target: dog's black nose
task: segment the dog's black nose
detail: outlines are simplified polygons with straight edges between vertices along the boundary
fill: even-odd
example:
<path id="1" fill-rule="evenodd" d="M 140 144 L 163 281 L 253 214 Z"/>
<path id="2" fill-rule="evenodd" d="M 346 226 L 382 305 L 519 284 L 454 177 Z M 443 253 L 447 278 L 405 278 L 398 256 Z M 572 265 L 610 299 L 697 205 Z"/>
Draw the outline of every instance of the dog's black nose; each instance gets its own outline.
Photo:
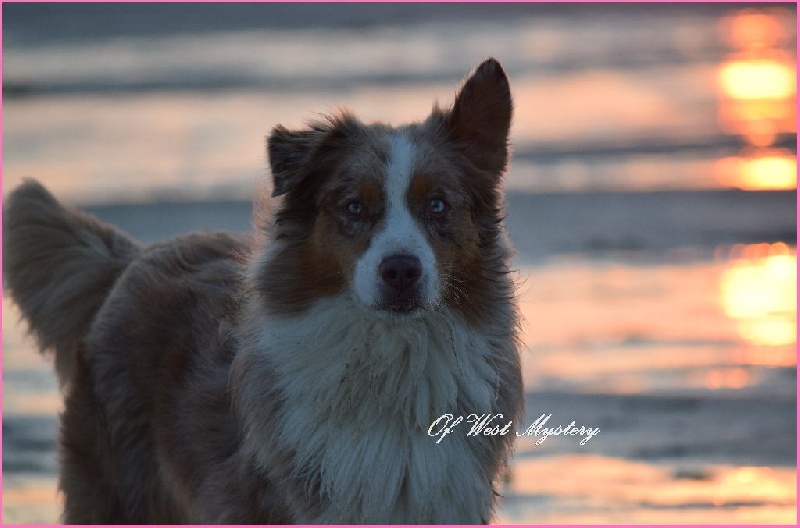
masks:
<path id="1" fill-rule="evenodd" d="M 417 257 L 410 255 L 393 255 L 383 259 L 379 266 L 379 272 L 384 281 L 393 288 L 399 291 L 403 291 L 408 289 L 415 285 L 422 273 L 421 263 Z"/>

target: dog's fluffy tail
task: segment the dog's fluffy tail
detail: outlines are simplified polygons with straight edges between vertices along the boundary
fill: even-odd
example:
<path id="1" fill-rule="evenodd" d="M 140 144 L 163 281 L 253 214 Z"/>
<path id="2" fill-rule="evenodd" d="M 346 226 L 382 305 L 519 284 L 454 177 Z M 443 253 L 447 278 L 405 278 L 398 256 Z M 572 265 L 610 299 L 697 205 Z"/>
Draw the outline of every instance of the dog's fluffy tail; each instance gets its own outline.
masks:
<path id="1" fill-rule="evenodd" d="M 41 352 L 55 351 L 57 376 L 63 388 L 71 379 L 77 353 L 94 317 L 117 279 L 140 250 L 134 241 L 92 216 L 64 207 L 37 181 L 27 181 L 12 192 L 3 206 L 3 283 L 27 321 L 29 332 L 37 338 Z"/>

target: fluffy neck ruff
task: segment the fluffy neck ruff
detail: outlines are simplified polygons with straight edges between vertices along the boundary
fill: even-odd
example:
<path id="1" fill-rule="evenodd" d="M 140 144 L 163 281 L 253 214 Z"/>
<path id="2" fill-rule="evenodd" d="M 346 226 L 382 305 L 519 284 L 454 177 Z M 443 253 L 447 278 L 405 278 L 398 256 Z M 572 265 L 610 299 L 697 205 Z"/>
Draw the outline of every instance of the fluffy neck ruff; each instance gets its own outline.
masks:
<path id="1" fill-rule="evenodd" d="M 417 522 L 484 522 L 492 504 L 492 471 L 484 461 L 486 446 L 481 439 L 459 436 L 445 446 L 426 434 L 431 423 L 445 412 L 457 415 L 491 412 L 498 385 L 491 339 L 468 327 L 461 317 L 450 310 L 430 311 L 409 321 L 388 318 L 368 310 L 344 295 L 319 300 L 305 315 L 288 318 L 259 314 L 255 298 L 247 302 L 242 348 L 234 368 L 240 377 L 235 400 L 245 430 L 244 446 L 262 469 L 274 468 L 277 453 L 292 453 L 287 476 L 303 483 L 310 490 L 317 490 L 325 505 L 314 522 L 356 523 Z M 280 404 L 264 403 L 265 397 Z"/>

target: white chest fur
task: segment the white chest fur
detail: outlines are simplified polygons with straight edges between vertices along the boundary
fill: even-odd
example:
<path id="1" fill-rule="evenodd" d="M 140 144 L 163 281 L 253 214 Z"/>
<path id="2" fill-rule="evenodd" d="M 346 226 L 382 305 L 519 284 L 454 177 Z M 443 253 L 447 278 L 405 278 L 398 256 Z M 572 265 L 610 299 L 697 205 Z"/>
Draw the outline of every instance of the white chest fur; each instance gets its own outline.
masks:
<path id="1" fill-rule="evenodd" d="M 428 312 L 410 322 L 376 315 L 343 296 L 320 301 L 302 318 L 261 319 L 259 326 L 250 329 L 259 359 L 254 363 L 273 370 L 284 403 L 270 433 L 275 436 L 275 447 L 295 453 L 292 465 L 295 476 L 318 475 L 320 491 L 330 505 L 315 522 L 337 523 L 426 523 L 481 522 L 492 504 L 491 477 L 483 467 L 480 440 L 456 433 L 438 445 L 428 433 L 429 424 L 444 413 L 463 414 L 491 412 L 497 385 L 488 340 L 468 327 L 459 316 L 449 311 Z M 258 460 L 267 466 L 271 453 L 260 453 L 258 444 L 250 446 Z"/>

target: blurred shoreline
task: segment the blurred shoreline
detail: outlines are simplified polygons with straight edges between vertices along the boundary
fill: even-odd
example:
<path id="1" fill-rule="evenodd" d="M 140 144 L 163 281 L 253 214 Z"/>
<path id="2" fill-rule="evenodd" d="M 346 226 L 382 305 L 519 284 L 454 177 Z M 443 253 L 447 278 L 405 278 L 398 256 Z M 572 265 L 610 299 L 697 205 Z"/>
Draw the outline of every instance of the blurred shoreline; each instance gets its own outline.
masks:
<path id="1" fill-rule="evenodd" d="M 469 2 L 459 4 L 455 11 L 449 4 L 426 3 L 322 3 L 309 4 L 275 4 L 243 3 L 232 9 L 228 6 L 210 3 L 198 7 L 174 3 L 139 5 L 133 3 L 99 7 L 87 3 L 65 6 L 53 5 L 46 13 L 18 4 L 4 5 L 4 25 L 10 26 L 10 31 L 4 33 L 8 45 L 117 38 L 232 31 L 244 31 L 258 29 L 348 29 L 354 31 L 369 31 L 372 27 L 405 26 L 431 22 L 479 22 L 498 15 L 509 17 L 531 16 L 560 18 L 573 16 L 584 16 L 596 19 L 624 17 L 650 17 L 656 12 L 664 16 L 704 16 L 717 17 L 729 11 L 729 3 L 704 2 L 687 5 L 679 3 L 648 4 L 644 3 L 515 3 Z M 740 2 L 735 7 L 765 9 L 788 6 L 786 2 Z M 104 24 L 93 24 L 98 17 L 104 20 Z"/>
<path id="2" fill-rule="evenodd" d="M 788 4 L 458 4 L 103 4 L 5 4 L 4 9 L 4 174 L 9 184 L 35 176 L 62 198 L 98 202 L 118 199 L 147 202 L 149 193 L 173 193 L 177 199 L 243 198 L 264 165 L 263 137 L 277 122 L 290 128 L 343 106 L 351 109 L 366 122 L 404 123 L 424 119 L 435 100 L 448 105 L 455 86 L 475 64 L 489 54 L 498 57 L 510 77 L 516 110 L 511 133 L 514 158 L 505 182 L 508 189 L 536 192 L 565 192 L 796 188 L 795 7 Z"/>

